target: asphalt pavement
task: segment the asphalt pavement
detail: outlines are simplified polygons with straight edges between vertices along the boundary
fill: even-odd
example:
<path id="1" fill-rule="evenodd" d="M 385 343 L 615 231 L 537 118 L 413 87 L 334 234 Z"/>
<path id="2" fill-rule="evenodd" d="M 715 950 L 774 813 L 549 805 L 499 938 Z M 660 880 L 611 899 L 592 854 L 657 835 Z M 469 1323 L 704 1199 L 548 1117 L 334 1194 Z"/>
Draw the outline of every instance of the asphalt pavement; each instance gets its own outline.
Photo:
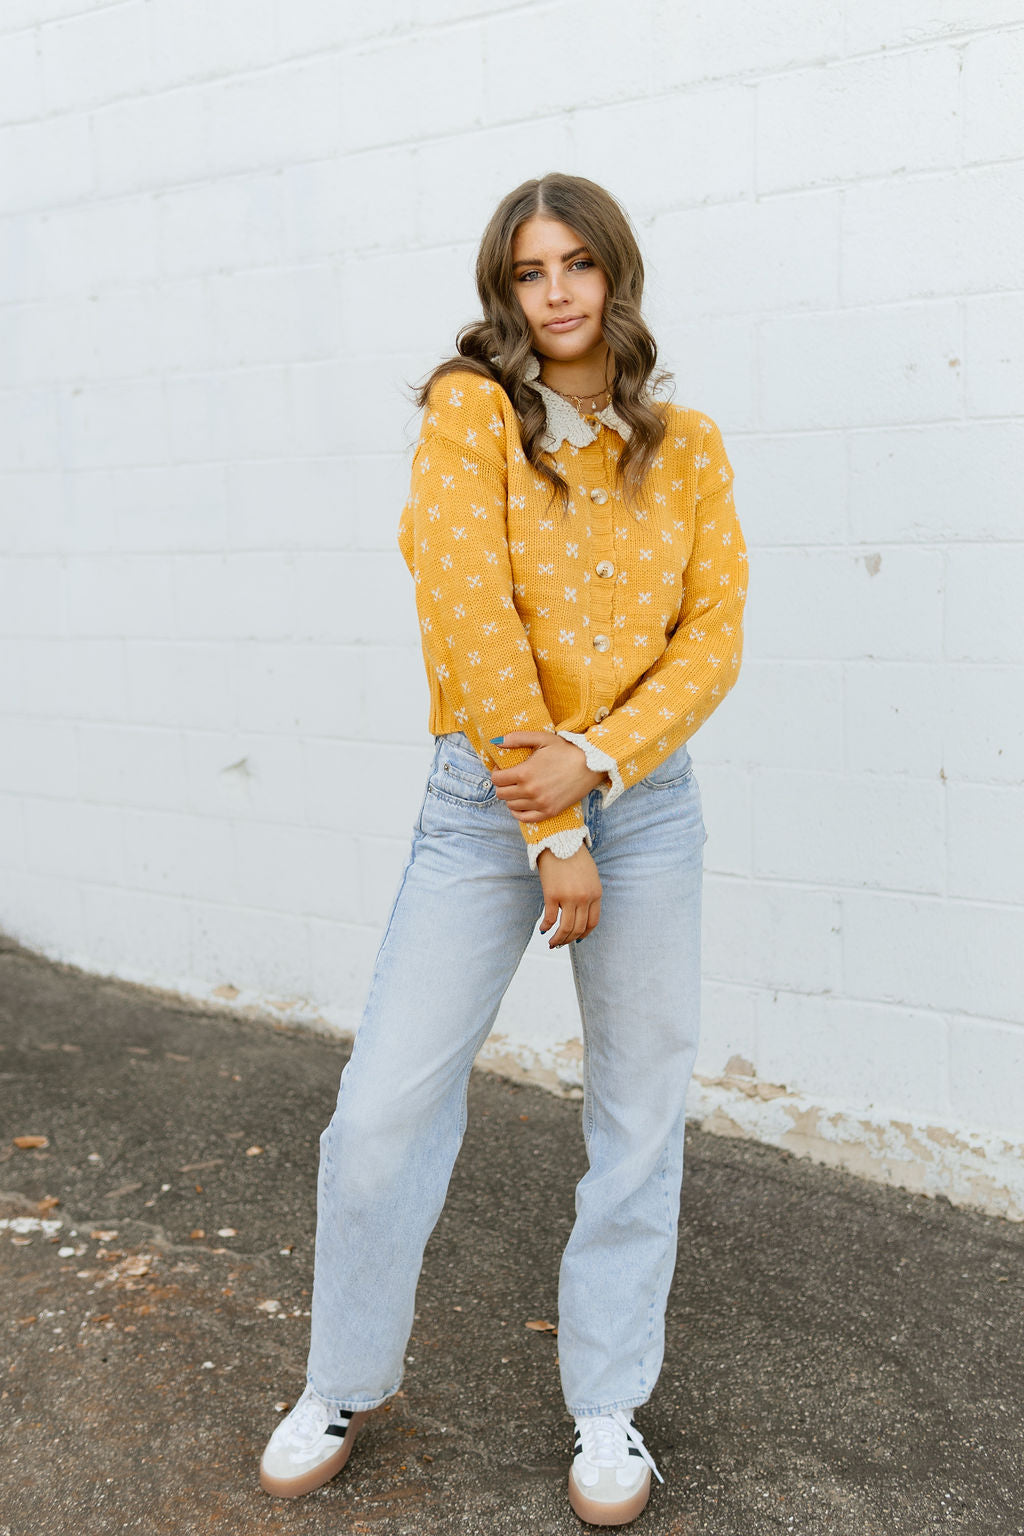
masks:
<path id="1" fill-rule="evenodd" d="M 126 1533 L 365 1533 L 369 1536 L 564 1536 L 583 1531 L 564 1492 L 572 1436 L 557 1378 L 557 1269 L 584 1163 L 578 1104 L 480 1072 L 473 1079 L 469 1128 L 444 1214 L 428 1246 L 402 1393 L 371 1417 L 341 1478 L 303 1501 L 272 1501 L 258 1489 L 255 1467 L 269 1431 L 304 1384 L 319 1134 L 332 1110 L 346 1047 L 335 1039 L 198 1007 L 176 997 L 56 965 L 0 937 L 0 1262 L 4 1346 L 0 1374 L 0 1536 Z M 858 1180 L 759 1145 L 692 1132 L 688 1142 L 678 1269 L 669 1305 L 666 1368 L 638 1422 L 666 1479 L 633 1529 L 657 1536 L 908 1536 L 939 1532 L 1022 1536 L 1024 1522 L 1024 1226 Z"/>

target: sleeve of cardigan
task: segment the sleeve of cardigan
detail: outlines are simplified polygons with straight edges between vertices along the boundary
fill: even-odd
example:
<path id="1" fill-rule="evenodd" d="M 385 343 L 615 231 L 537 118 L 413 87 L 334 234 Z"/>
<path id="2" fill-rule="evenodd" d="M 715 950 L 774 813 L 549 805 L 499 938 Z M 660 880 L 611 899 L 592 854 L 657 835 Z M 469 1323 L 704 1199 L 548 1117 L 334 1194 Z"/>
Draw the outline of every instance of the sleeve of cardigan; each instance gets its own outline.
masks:
<path id="1" fill-rule="evenodd" d="M 612 787 L 604 792 L 605 804 L 646 775 L 697 731 L 731 689 L 738 675 L 742 653 L 742 620 L 747 588 L 747 552 L 733 500 L 733 473 L 717 425 L 704 418 L 707 427 L 695 457 L 698 471 L 694 542 L 684 573 L 682 603 L 677 623 L 664 651 L 603 723 L 592 725 L 583 737 L 570 736 L 585 752 L 590 767 L 608 771 Z"/>
<path id="2" fill-rule="evenodd" d="M 489 769 L 514 766 L 530 755 L 527 749 L 497 749 L 490 739 L 515 730 L 555 730 L 544 700 L 530 643 L 513 601 L 513 579 L 507 539 L 506 489 L 499 470 L 488 459 L 430 427 L 428 418 L 413 461 L 410 494 L 399 529 L 399 545 L 413 576 L 424 658 L 461 729 Z M 548 846 L 558 857 L 568 857 L 590 839 L 579 804 L 536 823 L 519 822 L 532 868 L 541 849 Z"/>

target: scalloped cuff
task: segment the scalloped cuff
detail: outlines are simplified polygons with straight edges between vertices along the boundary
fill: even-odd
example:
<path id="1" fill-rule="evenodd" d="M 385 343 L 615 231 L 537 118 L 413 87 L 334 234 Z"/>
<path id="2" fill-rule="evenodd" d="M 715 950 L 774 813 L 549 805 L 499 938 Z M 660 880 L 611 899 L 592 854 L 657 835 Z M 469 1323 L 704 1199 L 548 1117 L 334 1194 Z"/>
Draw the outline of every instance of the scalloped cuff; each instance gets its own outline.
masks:
<path id="1" fill-rule="evenodd" d="M 584 843 L 589 847 L 591 843 L 590 829 L 586 825 L 562 830 L 553 833 L 536 843 L 526 843 L 530 867 L 535 870 L 539 853 L 547 847 L 560 859 L 571 857 Z"/>
<path id="2" fill-rule="evenodd" d="M 625 787 L 616 760 L 596 746 L 584 735 L 563 730 L 556 733 L 578 747 L 584 752 L 588 768 L 595 772 L 606 772 L 611 780 L 610 787 L 599 786 L 602 796 L 602 806 L 607 807 L 624 792 Z"/>

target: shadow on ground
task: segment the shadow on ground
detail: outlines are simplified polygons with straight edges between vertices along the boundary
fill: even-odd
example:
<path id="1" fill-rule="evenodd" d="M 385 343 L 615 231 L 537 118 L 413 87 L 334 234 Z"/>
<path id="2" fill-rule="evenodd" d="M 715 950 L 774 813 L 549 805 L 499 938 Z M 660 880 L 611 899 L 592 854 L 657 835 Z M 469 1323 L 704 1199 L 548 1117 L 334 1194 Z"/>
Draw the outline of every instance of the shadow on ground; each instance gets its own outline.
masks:
<path id="1" fill-rule="evenodd" d="M 204 1011 L 165 996 L 54 965 L 0 939 L 0 1079 L 2 1094 L 0 1273 L 4 1297 L 0 1536 L 127 1533 L 369 1533 L 373 1536 L 554 1536 L 582 1531 L 563 1494 L 571 1432 L 558 1389 L 556 1334 L 526 1325 L 556 1321 L 557 1261 L 572 1220 L 572 1188 L 583 1167 L 578 1105 L 480 1073 L 473 1082 L 470 1127 L 445 1212 L 428 1248 L 403 1393 L 371 1418 L 341 1479 L 303 1501 L 271 1501 L 258 1490 L 254 1470 L 267 1433 L 304 1383 L 318 1134 L 332 1110 L 344 1049 L 335 1041 Z M 752 1144 L 692 1134 L 689 1144 L 679 1264 L 669 1309 L 667 1363 L 654 1399 L 637 1417 L 666 1479 L 636 1527 L 656 1536 L 886 1536 L 951 1531 L 1010 1536 L 1024 1532 L 1021 1453 L 1024 1416 L 1024 1228 L 860 1181 Z M 46 1147 L 16 1148 L 13 1137 L 46 1137 Z"/>

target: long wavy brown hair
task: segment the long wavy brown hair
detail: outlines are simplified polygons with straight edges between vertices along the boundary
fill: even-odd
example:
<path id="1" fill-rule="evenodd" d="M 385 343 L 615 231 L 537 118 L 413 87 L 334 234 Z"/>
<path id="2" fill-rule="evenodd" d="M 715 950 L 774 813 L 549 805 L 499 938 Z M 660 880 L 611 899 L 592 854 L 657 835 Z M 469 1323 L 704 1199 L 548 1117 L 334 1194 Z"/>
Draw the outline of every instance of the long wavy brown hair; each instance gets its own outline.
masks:
<path id="1" fill-rule="evenodd" d="M 547 420 L 543 397 L 526 381 L 525 371 L 532 355 L 531 333 L 516 292 L 511 250 L 517 229 L 527 220 L 538 215 L 558 220 L 576 231 L 607 280 L 602 326 L 615 365 L 610 388 L 614 408 L 632 430 L 616 467 L 627 501 L 637 501 L 646 474 L 666 433 L 662 408 L 650 392 L 670 379 L 666 372 L 655 373 L 657 346 L 641 315 L 644 269 L 637 241 L 626 214 L 611 194 L 589 179 L 555 172 L 522 183 L 502 200 L 485 229 L 476 263 L 476 283 L 484 317 L 461 328 L 456 339 L 457 354 L 439 364 L 413 394 L 422 409 L 435 382 L 457 369 L 469 369 L 497 382 L 509 394 L 520 421 L 523 449 L 534 468 L 550 482 L 565 508 L 570 495 L 566 482 L 542 456 L 540 444 Z"/>

